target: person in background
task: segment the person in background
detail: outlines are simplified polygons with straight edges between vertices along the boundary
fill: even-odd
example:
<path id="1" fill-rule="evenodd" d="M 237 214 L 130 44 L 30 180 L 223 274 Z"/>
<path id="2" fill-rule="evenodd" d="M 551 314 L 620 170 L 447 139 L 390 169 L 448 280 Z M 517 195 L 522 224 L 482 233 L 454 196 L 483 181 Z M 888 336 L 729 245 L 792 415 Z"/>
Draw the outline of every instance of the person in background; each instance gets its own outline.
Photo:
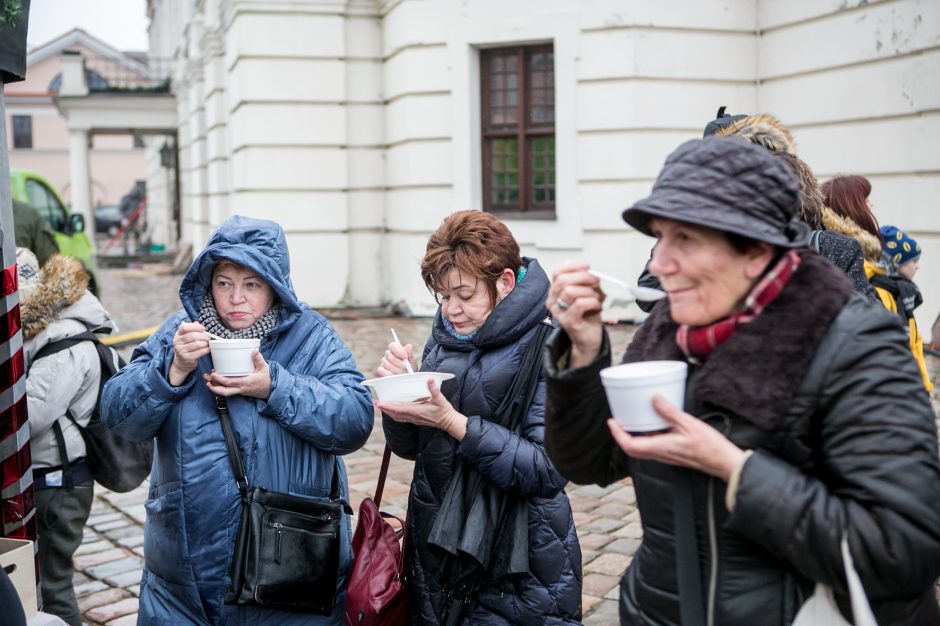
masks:
<path id="1" fill-rule="evenodd" d="M 409 500 L 406 545 L 411 623 L 424 625 L 469 624 L 575 625 L 581 623 L 581 553 L 563 477 L 549 460 L 543 446 L 544 382 L 540 375 L 522 423 L 509 428 L 496 413 L 530 344 L 547 332 L 545 303 L 549 280 L 537 260 L 520 256 L 520 247 L 507 227 L 489 212 L 463 211 L 451 214 L 431 236 L 421 266 L 422 279 L 440 304 L 422 359 L 421 370 L 456 374 L 439 389 L 430 383 L 430 401 L 423 403 L 379 402 L 386 439 L 393 453 L 416 462 Z M 457 477 L 461 463 L 482 479 L 482 489 L 490 508 L 503 499 L 522 513 L 503 524 L 458 513 L 466 503 L 448 488 Z M 458 579 L 440 549 L 445 534 L 476 553 L 472 559 L 497 565 Z M 411 346 L 392 342 L 381 361 L 376 374 L 386 376 L 406 373 L 405 358 L 417 372 Z M 485 552 L 480 546 L 492 538 L 494 544 Z"/>
<path id="2" fill-rule="evenodd" d="M 106 384 L 101 404 L 102 421 L 120 435 L 138 441 L 157 438 L 144 535 L 145 565 L 141 582 L 139 624 L 341 624 L 352 557 L 350 519 L 342 523 L 337 600 L 333 613 L 327 616 L 284 612 L 260 607 L 223 604 L 242 504 L 228 456 L 214 396 L 225 397 L 250 487 L 320 499 L 329 497 L 334 473 L 339 472 L 340 495 L 348 500 L 348 488 L 341 456 L 364 446 L 375 419 L 370 399 L 351 354 L 326 319 L 299 300 L 292 285 L 288 247 L 283 229 L 275 222 L 236 216 L 225 221 L 212 235 L 187 272 L 179 289 L 182 308 L 134 351 L 131 362 Z M 254 372 L 242 377 L 226 377 L 213 370 L 207 332 L 226 338 L 260 338 L 260 348 L 253 353 Z"/>
<path id="3" fill-rule="evenodd" d="M 872 211 L 872 205 L 869 198 L 872 188 L 870 182 L 863 176 L 851 175 L 836 177 L 822 184 L 821 188 L 824 194 L 827 211 L 823 214 L 824 223 L 827 229 L 841 233 L 859 242 L 866 261 L 865 269 L 869 279 L 872 275 L 872 267 L 880 263 L 882 256 L 882 244 L 878 221 Z"/>
<path id="4" fill-rule="evenodd" d="M 116 326 L 97 298 L 88 291 L 88 275 L 78 260 L 55 253 L 40 269 L 36 256 L 24 248 L 17 248 L 17 265 L 20 295 L 20 311 L 24 340 L 24 356 L 27 369 L 26 388 L 36 506 L 41 591 L 44 611 L 56 615 L 73 626 L 81 626 L 82 621 L 72 585 L 74 553 L 82 541 L 84 526 L 91 509 L 94 483 L 87 463 L 85 442 L 76 423 L 86 427 L 97 404 L 101 372 L 100 358 L 93 342 L 84 341 L 36 360 L 36 356 L 46 345 L 86 332 L 111 333 Z"/>
<path id="5" fill-rule="evenodd" d="M 787 128 L 772 115 L 763 114 L 752 116 L 736 116 L 727 124 L 716 129 L 714 135 L 721 137 L 738 137 L 760 146 L 787 163 L 799 184 L 800 189 L 798 213 L 801 220 L 807 224 L 814 232 L 810 243 L 813 248 L 852 278 L 856 290 L 873 302 L 877 302 L 877 297 L 866 275 L 864 264 L 865 257 L 860 245 L 855 239 L 829 226 L 834 222 L 832 212 L 826 205 L 826 199 L 815 175 L 809 165 L 797 155 L 795 144 Z"/>
<path id="6" fill-rule="evenodd" d="M 825 206 L 825 199 L 816 177 L 809 165 L 797 156 L 794 142 L 785 126 L 771 115 L 726 115 L 722 106 L 716 119 L 706 125 L 704 136 L 718 136 L 738 138 L 760 146 L 787 164 L 798 182 L 800 190 L 798 212 L 799 218 L 813 230 L 809 245 L 844 272 L 853 280 L 856 290 L 872 302 L 877 302 L 878 298 L 866 273 L 861 246 L 855 239 L 827 227 L 827 221 L 832 222 L 834 217 L 830 209 Z M 642 286 L 658 288 L 658 280 L 645 268 L 637 283 Z M 653 302 L 636 302 L 641 309 L 647 312 L 653 307 Z"/>
<path id="7" fill-rule="evenodd" d="M 555 272 L 547 303 L 560 329 L 548 339 L 543 362 L 547 387 L 545 447 L 558 469 L 574 482 L 604 485 L 632 476 L 644 537 L 620 584 L 620 617 L 622 625 L 735 624 L 788 626 L 817 583 L 829 586 L 844 609 L 848 595 L 840 544 L 844 536 L 880 625 L 940 625 L 934 582 L 940 572 L 940 462 L 934 412 L 895 318 L 857 293 L 847 275 L 807 247 L 810 230 L 795 214 L 799 189 L 789 168 L 763 148 L 732 138 L 713 137 L 684 143 L 668 157 L 649 196 L 623 212 L 626 223 L 657 240 L 649 267 L 667 293 L 636 333 L 622 360 L 628 362 L 671 360 L 688 363 L 685 406 L 675 406 L 656 394 L 651 404 L 671 426 L 664 432 L 633 437 L 612 420 L 599 372 L 611 363 L 612 348 L 600 317 L 603 293 L 586 263 L 570 263 Z"/>
<path id="8" fill-rule="evenodd" d="M 36 257 L 41 268 L 51 256 L 59 252 L 59 248 L 53 230 L 46 220 L 30 205 L 17 200 L 13 200 L 13 215 L 16 246 L 29 249 Z"/>
<path id="9" fill-rule="evenodd" d="M 879 228 L 883 244 L 883 264 L 874 267 L 871 282 L 875 288 L 881 301 L 888 310 L 898 315 L 908 333 L 910 349 L 919 367 L 926 391 L 931 392 L 933 388 L 926 365 L 923 347 L 923 340 L 916 323 L 914 310 L 924 302 L 921 293 L 913 279 L 919 268 L 921 253 L 921 247 L 911 236 L 894 226 L 884 225 Z"/>

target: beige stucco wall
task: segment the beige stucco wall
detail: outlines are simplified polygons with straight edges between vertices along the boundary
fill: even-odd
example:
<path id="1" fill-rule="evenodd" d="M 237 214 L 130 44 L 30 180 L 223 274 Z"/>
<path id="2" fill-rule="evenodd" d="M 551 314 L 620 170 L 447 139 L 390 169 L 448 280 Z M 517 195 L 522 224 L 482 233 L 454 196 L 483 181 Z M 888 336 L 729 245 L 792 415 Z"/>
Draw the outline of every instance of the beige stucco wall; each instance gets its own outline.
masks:
<path id="1" fill-rule="evenodd" d="M 57 110 L 52 99 L 55 94 L 49 92 L 48 87 L 61 70 L 58 54 L 27 67 L 27 80 L 6 86 L 6 118 L 10 165 L 14 168 L 29 169 L 38 172 L 53 184 L 66 202 L 70 202 L 69 133 L 66 123 Z M 89 152 L 92 204 L 117 204 L 122 196 L 130 190 L 136 180 L 146 178 L 144 149 L 133 148 L 133 138 L 128 135 L 98 135 L 93 138 L 93 149 Z M 31 115 L 32 121 L 33 147 L 28 149 L 12 148 L 12 115 Z M 76 49 L 87 55 L 95 54 L 86 48 L 77 45 Z"/>

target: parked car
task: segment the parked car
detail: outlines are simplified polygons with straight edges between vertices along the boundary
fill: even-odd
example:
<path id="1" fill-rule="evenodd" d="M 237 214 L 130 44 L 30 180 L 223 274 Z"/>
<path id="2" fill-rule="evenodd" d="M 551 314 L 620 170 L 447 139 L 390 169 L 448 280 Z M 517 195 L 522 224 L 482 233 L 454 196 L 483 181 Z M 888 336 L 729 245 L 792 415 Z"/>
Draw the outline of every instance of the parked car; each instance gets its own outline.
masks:
<path id="1" fill-rule="evenodd" d="M 55 232 L 56 241 L 62 254 L 78 259 L 89 273 L 91 290 L 97 294 L 97 267 L 93 248 L 85 229 L 84 215 L 71 212 L 52 185 L 38 173 L 27 170 L 10 169 L 10 180 L 12 197 L 33 206 L 50 225 Z"/>
<path id="2" fill-rule="evenodd" d="M 95 208 L 95 232 L 111 236 L 115 234 L 122 224 L 123 216 L 118 206 L 114 205 L 100 205 Z"/>

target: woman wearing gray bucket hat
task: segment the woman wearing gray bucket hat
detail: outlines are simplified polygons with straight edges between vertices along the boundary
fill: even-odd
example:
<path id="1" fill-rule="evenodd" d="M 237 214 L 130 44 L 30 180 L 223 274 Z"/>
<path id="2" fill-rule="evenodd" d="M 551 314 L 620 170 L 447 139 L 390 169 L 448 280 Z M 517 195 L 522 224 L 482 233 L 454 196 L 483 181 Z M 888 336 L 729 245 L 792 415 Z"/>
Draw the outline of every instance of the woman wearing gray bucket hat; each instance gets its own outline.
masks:
<path id="1" fill-rule="evenodd" d="M 795 219 L 798 188 L 786 165 L 762 148 L 735 139 L 711 138 L 684 143 L 667 159 L 650 196 L 623 212 L 626 223 L 657 239 L 650 267 L 669 296 L 655 306 L 624 355 L 623 362 L 675 360 L 689 365 L 684 407 L 654 395 L 653 408 L 669 424 L 666 430 L 642 436 L 628 434 L 612 419 L 599 372 L 610 364 L 612 348 L 599 318 L 603 295 L 585 263 L 570 263 L 555 273 L 547 303 L 560 328 L 547 342 L 544 364 L 547 387 L 545 444 L 552 462 L 573 482 L 606 485 L 628 476 L 632 478 L 645 536 L 620 584 L 621 624 L 790 624 L 818 582 L 829 587 L 850 619 L 845 562 L 840 547 L 843 537 L 879 624 L 937 624 L 940 613 L 931 585 L 940 573 L 940 466 L 933 411 L 896 321 L 854 291 L 849 277 L 807 247 L 809 230 Z"/>

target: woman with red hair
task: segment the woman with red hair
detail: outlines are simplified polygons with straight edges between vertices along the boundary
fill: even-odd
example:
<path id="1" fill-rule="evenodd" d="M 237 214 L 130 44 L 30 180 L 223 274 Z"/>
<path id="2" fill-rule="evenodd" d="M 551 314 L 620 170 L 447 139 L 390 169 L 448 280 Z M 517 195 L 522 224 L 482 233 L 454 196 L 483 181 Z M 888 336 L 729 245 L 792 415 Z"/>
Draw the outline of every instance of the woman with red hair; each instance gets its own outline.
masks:
<path id="1" fill-rule="evenodd" d="M 878 263 L 881 258 L 881 238 L 878 222 L 873 213 L 869 196 L 871 192 L 871 184 L 865 177 L 856 175 L 836 176 L 821 186 L 825 199 L 825 204 L 831 211 L 823 211 L 823 220 L 826 228 L 846 235 L 859 241 L 866 259 L 872 263 Z"/>

